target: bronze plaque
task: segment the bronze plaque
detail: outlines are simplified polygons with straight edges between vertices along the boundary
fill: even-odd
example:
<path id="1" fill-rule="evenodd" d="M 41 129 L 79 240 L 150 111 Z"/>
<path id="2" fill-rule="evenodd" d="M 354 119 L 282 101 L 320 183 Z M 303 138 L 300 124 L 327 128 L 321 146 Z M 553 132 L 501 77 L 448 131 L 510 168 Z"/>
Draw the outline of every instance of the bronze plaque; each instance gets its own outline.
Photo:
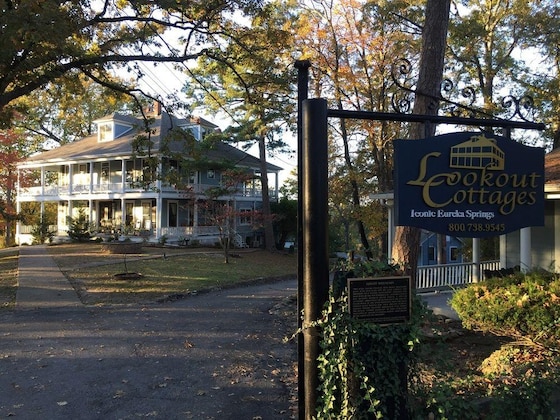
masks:
<path id="1" fill-rule="evenodd" d="M 348 279 L 349 310 L 352 317 L 356 319 L 382 324 L 401 323 L 410 320 L 411 312 L 411 277 L 405 277 L 366 278 L 352 279 Z"/>

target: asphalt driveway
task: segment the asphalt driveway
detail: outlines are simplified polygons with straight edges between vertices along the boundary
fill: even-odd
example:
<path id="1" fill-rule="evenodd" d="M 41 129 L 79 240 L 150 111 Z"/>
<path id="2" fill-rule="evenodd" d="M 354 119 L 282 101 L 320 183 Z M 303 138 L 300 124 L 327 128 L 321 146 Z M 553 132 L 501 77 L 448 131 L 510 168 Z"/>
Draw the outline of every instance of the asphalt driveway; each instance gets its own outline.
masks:
<path id="1" fill-rule="evenodd" d="M 287 321 L 276 309 L 297 292 L 296 280 L 211 292 L 172 302 L 102 307 L 84 307 L 42 247 L 22 248 L 18 302 L 15 311 L 0 313 L 0 416 L 24 419 L 121 419 L 148 418 L 177 419 L 288 419 L 295 415 L 291 380 L 297 357 L 295 342 L 284 343 L 283 339 L 295 329 L 295 320 Z"/>

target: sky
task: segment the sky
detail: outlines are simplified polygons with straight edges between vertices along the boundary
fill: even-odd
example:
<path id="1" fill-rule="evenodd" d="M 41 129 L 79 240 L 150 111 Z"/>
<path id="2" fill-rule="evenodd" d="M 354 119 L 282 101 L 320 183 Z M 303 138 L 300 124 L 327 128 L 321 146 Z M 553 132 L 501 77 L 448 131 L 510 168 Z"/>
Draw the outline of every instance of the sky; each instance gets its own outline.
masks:
<path id="1" fill-rule="evenodd" d="M 187 81 L 186 76 L 180 71 L 175 69 L 171 63 L 161 63 L 156 65 L 149 63 L 139 63 L 143 74 L 139 86 L 143 91 L 154 96 L 162 99 L 165 105 L 166 98 L 176 94 L 182 99 L 187 99 L 185 95 L 181 90 Z M 279 187 L 289 177 L 292 170 L 296 168 L 297 164 L 297 156 L 295 152 L 291 154 L 278 154 L 272 157 L 268 156 L 268 162 L 283 168 L 279 177 Z M 203 109 L 196 109 L 192 111 L 192 115 L 196 116 L 200 116 L 214 123 L 224 130 L 231 125 L 231 120 L 222 115 L 210 115 Z M 288 133 L 284 139 L 291 149 L 295 151 L 297 147 L 297 140 L 294 134 Z M 246 152 L 256 157 L 259 155 L 258 146 L 254 146 Z M 187 115 L 179 115 L 179 117 L 186 117 Z"/>

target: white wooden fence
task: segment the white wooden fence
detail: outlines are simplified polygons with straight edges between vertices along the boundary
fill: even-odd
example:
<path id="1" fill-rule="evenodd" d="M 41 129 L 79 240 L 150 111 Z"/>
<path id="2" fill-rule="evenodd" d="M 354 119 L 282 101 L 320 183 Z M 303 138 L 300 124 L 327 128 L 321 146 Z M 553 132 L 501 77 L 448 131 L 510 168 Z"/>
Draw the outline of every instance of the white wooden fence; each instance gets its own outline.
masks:
<path id="1" fill-rule="evenodd" d="M 416 285 L 416 290 L 436 290 L 463 286 L 475 282 L 475 263 L 469 263 L 450 264 L 440 265 L 418 266 Z M 499 270 L 499 261 L 485 261 L 480 263 L 478 269 L 479 280 L 482 280 L 484 270 Z"/>

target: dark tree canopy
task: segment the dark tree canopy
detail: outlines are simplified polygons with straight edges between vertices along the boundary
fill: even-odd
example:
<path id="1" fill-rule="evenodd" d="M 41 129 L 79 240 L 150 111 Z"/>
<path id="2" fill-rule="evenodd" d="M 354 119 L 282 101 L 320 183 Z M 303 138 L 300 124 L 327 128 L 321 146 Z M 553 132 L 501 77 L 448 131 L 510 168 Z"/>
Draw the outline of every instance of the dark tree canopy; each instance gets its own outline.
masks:
<path id="1" fill-rule="evenodd" d="M 10 120 L 15 107 L 15 101 L 48 84 L 69 76 L 74 77 L 77 70 L 98 83 L 115 89 L 134 93 L 134 87 L 115 84 L 113 76 L 115 68 L 122 67 L 132 70 L 140 62 L 162 62 L 183 63 L 213 52 L 205 47 L 205 41 L 211 36 L 210 29 L 219 31 L 222 23 L 233 18 L 235 12 L 249 13 L 260 4 L 257 0 L 194 0 L 182 2 L 165 0 L 122 1 L 118 0 L 92 1 L 86 0 L 70 1 L 37 0 L 33 1 L 1 1 L 0 30 L 0 110 L 4 122 Z M 168 42 L 164 35 L 171 28 L 179 38 L 179 47 Z"/>

